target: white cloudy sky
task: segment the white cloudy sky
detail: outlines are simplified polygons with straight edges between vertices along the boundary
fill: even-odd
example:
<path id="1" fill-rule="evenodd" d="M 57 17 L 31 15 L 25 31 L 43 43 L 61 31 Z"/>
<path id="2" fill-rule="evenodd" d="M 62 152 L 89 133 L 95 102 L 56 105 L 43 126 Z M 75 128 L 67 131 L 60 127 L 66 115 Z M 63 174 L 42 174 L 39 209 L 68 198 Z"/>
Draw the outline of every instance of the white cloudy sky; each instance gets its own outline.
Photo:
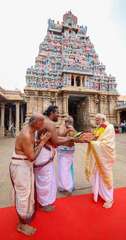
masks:
<path id="1" fill-rule="evenodd" d="M 107 73 L 110 73 L 117 78 L 118 89 L 121 94 L 126 94 L 126 76 L 125 72 L 126 66 L 126 17 L 125 13 L 126 5 L 126 0 L 65 0 L 61 1 L 57 0 L 45 0 L 47 1 L 39 0 L 5 0 L 1 2 L 0 9 L 0 86 L 7 89 L 23 89 L 25 85 L 25 76 L 26 68 L 34 64 L 36 55 L 37 57 L 39 45 L 42 41 L 46 33 L 48 17 L 56 20 L 62 21 L 62 17 L 65 12 L 71 10 L 78 18 L 78 23 L 81 25 L 87 25 L 88 29 L 88 34 L 90 37 L 100 58 L 100 61 L 106 65 Z"/>

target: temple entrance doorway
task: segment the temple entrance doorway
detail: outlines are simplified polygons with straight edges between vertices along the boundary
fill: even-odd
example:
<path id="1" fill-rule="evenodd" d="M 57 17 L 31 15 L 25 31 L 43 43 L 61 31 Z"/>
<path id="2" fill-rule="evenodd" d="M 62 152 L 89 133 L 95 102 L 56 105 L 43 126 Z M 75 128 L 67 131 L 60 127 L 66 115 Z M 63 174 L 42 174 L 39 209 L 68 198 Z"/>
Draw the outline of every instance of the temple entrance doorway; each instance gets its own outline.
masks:
<path id="1" fill-rule="evenodd" d="M 86 130 L 89 124 L 88 119 L 88 103 L 87 99 L 88 100 L 87 96 L 82 96 L 70 95 L 68 101 L 68 111 L 69 115 L 71 115 L 74 119 L 74 126 L 77 131 L 79 131 Z"/>
<path id="2" fill-rule="evenodd" d="M 126 121 L 126 110 L 125 110 L 121 112 L 120 113 L 120 122 L 122 122 Z"/>

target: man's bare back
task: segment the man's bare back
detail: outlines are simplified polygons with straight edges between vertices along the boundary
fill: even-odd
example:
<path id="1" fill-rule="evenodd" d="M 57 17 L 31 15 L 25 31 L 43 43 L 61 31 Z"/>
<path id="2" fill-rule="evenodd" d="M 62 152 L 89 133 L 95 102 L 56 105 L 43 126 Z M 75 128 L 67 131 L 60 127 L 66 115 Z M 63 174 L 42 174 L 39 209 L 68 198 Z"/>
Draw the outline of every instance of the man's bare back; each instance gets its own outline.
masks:
<path id="1" fill-rule="evenodd" d="M 44 130 L 45 130 L 51 134 L 50 138 L 47 144 L 54 146 L 54 147 L 60 145 L 64 144 L 73 140 L 73 138 L 69 136 L 65 135 L 60 135 L 59 132 L 58 133 L 55 125 L 54 122 L 49 119 L 50 118 L 45 117 L 44 124 Z"/>
<path id="2" fill-rule="evenodd" d="M 15 153 L 21 155 L 25 155 L 26 150 L 25 150 L 28 146 L 27 147 L 27 142 L 30 142 L 30 144 L 33 148 L 34 144 L 35 133 L 33 133 L 29 127 L 30 126 L 25 126 L 21 131 L 19 135 L 17 136 L 15 144 Z"/>

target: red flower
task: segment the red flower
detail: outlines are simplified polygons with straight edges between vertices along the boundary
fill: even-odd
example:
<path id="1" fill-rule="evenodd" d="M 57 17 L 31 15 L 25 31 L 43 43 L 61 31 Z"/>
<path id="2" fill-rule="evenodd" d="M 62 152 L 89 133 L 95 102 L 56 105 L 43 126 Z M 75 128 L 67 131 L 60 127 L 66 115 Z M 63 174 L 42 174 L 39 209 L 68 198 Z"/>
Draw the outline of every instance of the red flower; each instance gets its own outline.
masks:
<path id="1" fill-rule="evenodd" d="M 101 128 L 106 128 L 107 126 L 107 125 L 103 123 L 103 124 L 100 125 Z"/>

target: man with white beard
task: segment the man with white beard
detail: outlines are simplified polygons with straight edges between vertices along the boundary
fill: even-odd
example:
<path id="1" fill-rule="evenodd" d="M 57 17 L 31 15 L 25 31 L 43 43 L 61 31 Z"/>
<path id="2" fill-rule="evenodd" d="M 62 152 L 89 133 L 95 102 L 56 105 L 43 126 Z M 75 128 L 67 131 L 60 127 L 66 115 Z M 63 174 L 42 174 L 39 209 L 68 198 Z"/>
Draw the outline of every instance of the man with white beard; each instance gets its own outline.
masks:
<path id="1" fill-rule="evenodd" d="M 105 201 L 103 205 L 104 208 L 111 208 L 113 204 L 113 174 L 112 170 L 113 164 L 115 160 L 115 133 L 113 125 L 106 121 L 106 116 L 103 114 L 97 114 L 96 117 L 96 122 L 97 128 L 94 130 L 93 135 L 91 140 L 87 139 L 88 145 L 88 146 L 85 158 L 86 160 L 86 167 L 85 171 L 87 178 L 91 183 L 94 196 L 94 201 L 97 202 L 99 194 L 104 201 Z"/>

